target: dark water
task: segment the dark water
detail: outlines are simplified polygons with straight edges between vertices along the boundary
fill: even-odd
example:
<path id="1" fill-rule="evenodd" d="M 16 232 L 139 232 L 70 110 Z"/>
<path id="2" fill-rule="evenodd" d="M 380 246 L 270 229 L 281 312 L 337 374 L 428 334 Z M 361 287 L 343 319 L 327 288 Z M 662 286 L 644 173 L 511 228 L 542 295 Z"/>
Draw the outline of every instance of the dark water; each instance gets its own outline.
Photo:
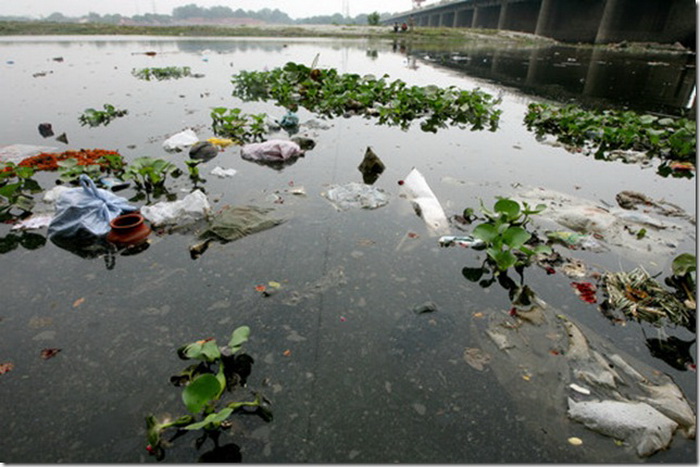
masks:
<path id="1" fill-rule="evenodd" d="M 475 313 L 510 308 L 507 292 L 496 285 L 485 289 L 464 279 L 461 268 L 481 264 L 483 252 L 441 248 L 400 192 L 398 184 L 414 166 L 421 171 L 449 216 L 511 194 L 518 185 L 542 187 L 613 204 L 619 190 L 637 190 L 695 213 L 695 180 L 660 178 L 652 168 L 596 160 L 539 142 L 521 123 L 528 103 L 537 99 L 515 89 L 513 83 L 466 68 L 466 73 L 409 55 L 388 43 L 319 40 L 187 40 L 140 38 L 27 38 L 0 40 L 0 101 L 4 103 L 0 143 L 118 150 L 128 161 L 143 155 L 167 159 L 184 169 L 185 154 L 165 154 L 161 145 L 167 137 L 187 127 L 195 128 L 201 140 L 212 136 L 209 109 L 219 105 L 280 118 L 285 111 L 271 103 L 244 103 L 231 96 L 230 76 L 241 70 L 272 68 L 293 60 L 310 65 L 318 53 L 320 67 L 335 67 L 341 72 L 384 74 L 417 85 L 477 87 L 503 97 L 501 126 L 497 132 L 473 132 L 452 128 L 426 135 L 415 125 L 408 131 L 375 125 L 374 121 L 356 117 L 323 121 L 303 110 L 298 113 L 302 123 L 314 118 L 326 127 L 303 130 L 318 143 L 305 157 L 280 171 L 241 160 L 237 148 L 230 148 L 202 167 L 207 194 L 215 209 L 227 204 L 258 204 L 272 207 L 288 221 L 280 226 L 228 244 L 214 243 L 198 260 L 191 260 L 188 249 L 196 240 L 191 234 L 154 234 L 149 249 L 132 256 L 117 256 L 110 270 L 102 258 L 86 259 L 49 243 L 35 250 L 20 246 L 0 256 L 3 265 L 0 362 L 13 362 L 14 369 L 0 377 L 4 421 L 0 426 L 0 460 L 10 462 L 147 462 L 144 416 L 150 413 L 179 415 L 184 409 L 168 378 L 183 367 L 174 349 L 206 336 L 225 342 L 233 329 L 244 324 L 252 329 L 246 350 L 255 360 L 249 386 L 263 391 L 271 401 L 275 419 L 269 425 L 254 417 L 238 417 L 225 442 L 238 444 L 244 462 L 478 463 L 521 462 L 604 462 L 619 459 L 613 442 L 604 450 L 575 449 L 566 442 L 569 433 L 553 444 L 541 442 L 517 408 L 518 404 L 489 370 L 478 372 L 462 359 L 465 348 L 476 346 L 468 332 Z M 696 374 L 679 371 L 648 355 L 640 325 L 613 326 L 594 308 L 574 296 L 567 278 L 532 267 L 526 279 L 544 300 L 617 344 L 620 348 L 673 377 L 695 404 Z M 388 167 L 375 184 L 391 195 L 389 205 L 375 210 L 336 211 L 321 195 L 331 185 L 363 180 L 357 167 L 369 145 Z M 129 74 L 134 67 L 188 66 L 205 77 L 157 82 L 140 81 Z M 105 102 L 130 113 L 103 128 L 81 127 L 77 119 L 86 107 L 101 108 Z M 652 462 L 694 462 L 696 444 L 677 436 L 671 450 L 653 456 Z M 627 270 L 639 262 L 625 255 L 582 253 L 581 258 L 606 270 Z M 167 462 L 193 462 L 199 455 L 189 435 L 167 451 Z M 36 125 L 50 121 L 57 133 L 67 132 L 69 145 L 40 137 Z M 645 104 L 650 112 L 682 107 L 687 98 L 675 97 Z M 167 183 L 171 193 L 182 197 L 193 188 L 185 176 Z M 263 298 L 254 288 L 271 280 L 283 284 L 279 294 Z M 645 260 L 654 273 L 668 270 L 672 256 Z M 238 170 L 233 178 L 221 179 L 208 174 L 217 165 Z M 438 304 L 438 312 L 416 315 L 411 309 L 429 300 Z M 46 347 L 62 349 L 54 359 L 42 360 L 39 352 Z M 542 54 L 542 69 L 556 66 L 548 52 Z M 289 186 L 306 188 L 307 197 L 288 194 Z M 577 86 L 558 80 L 575 101 Z M 38 180 L 48 189 L 56 177 L 43 174 Z M 688 238 L 678 251 L 693 251 L 695 239 Z M 291 292 L 302 293 L 302 300 L 290 304 Z M 672 334 L 689 339 L 682 329 L 669 329 Z M 129 198 L 136 193 L 130 188 L 118 194 Z M 7 238 L 10 226 L 2 226 L 0 236 Z M 623 66 L 613 56 L 608 67 Z"/>
<path id="2" fill-rule="evenodd" d="M 411 50 L 411 54 L 445 67 L 494 82 L 500 85 L 516 88 L 528 94 L 565 103 L 574 103 L 596 108 L 617 108 L 673 115 L 694 115 L 694 110 L 689 109 L 695 100 L 696 78 L 695 54 L 654 50 L 648 50 L 643 53 L 631 53 L 623 49 L 579 48 L 560 46 L 552 46 L 528 50 L 507 48 L 497 49 L 477 49 L 464 52 L 436 52 L 420 50 Z"/>

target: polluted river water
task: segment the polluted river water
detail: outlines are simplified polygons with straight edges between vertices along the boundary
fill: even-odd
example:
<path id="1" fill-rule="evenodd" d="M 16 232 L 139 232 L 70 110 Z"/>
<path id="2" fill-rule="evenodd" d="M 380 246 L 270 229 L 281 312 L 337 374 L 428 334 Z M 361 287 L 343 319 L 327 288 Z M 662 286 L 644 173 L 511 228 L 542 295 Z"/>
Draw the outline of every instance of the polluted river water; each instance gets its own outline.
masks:
<path id="1" fill-rule="evenodd" d="M 277 169 L 241 159 L 238 146 L 229 146 L 199 167 L 204 190 L 214 212 L 227 205 L 255 205 L 273 209 L 282 224 L 229 243 L 213 242 L 194 260 L 189 248 L 200 241 L 193 232 L 153 228 L 146 249 L 112 254 L 75 252 L 48 241 L 14 241 L 21 235 L 2 225 L 3 305 L 0 315 L 1 356 L 0 396 L 5 403 L 0 439 L 2 462 L 148 462 L 145 416 L 184 415 L 180 392 L 168 379 L 184 367 L 175 350 L 187 343 L 211 337 L 225 343 L 234 329 L 245 324 L 252 330 L 244 351 L 255 360 L 246 384 L 269 399 L 274 420 L 236 414 L 219 441 L 230 461 L 259 462 L 388 463 L 695 462 L 697 445 L 677 431 L 669 448 L 643 460 L 629 443 L 599 434 L 566 417 L 566 395 L 559 393 L 536 351 L 507 361 L 483 339 L 484 322 L 508 316 L 512 300 L 498 282 L 485 287 L 467 279 L 462 270 L 482 264 L 485 252 L 457 247 L 444 248 L 414 208 L 400 183 L 416 167 L 450 219 L 450 234 L 463 235 L 473 227 L 453 220 L 467 208 L 492 207 L 497 196 L 514 197 L 536 190 L 556 192 L 601 206 L 616 207 L 616 195 L 625 189 L 673 204 L 694 218 L 662 220 L 682 225 L 681 235 L 667 249 L 644 251 L 611 248 L 604 251 L 553 249 L 580 260 L 591 273 L 628 271 L 641 265 L 652 275 L 668 276 L 675 255 L 695 252 L 696 179 L 661 177 L 652 166 L 600 160 L 539 139 L 522 123 L 529 103 L 554 97 L 667 114 L 684 110 L 694 87 L 694 56 L 614 54 L 591 57 L 574 48 L 494 52 L 411 47 L 391 41 L 316 39 L 199 39 L 132 37 L 31 37 L 0 40 L 3 109 L 0 146 L 18 144 L 54 147 L 56 152 L 84 148 L 117 150 L 128 163 L 141 155 L 168 160 L 186 172 L 165 182 L 172 199 L 182 199 L 194 189 L 186 173 L 187 152 L 164 152 L 164 140 L 190 127 L 201 141 L 214 136 L 210 109 L 221 106 L 280 120 L 287 110 L 271 101 L 245 102 L 232 96 L 231 76 L 245 70 L 271 70 L 291 61 L 347 73 L 385 75 L 412 85 L 480 89 L 500 99 L 501 117 L 497 131 L 446 128 L 424 133 L 416 120 L 407 131 L 358 116 L 325 119 L 299 107 L 300 135 L 311 137 L 317 144 L 294 163 Z M 595 305 L 580 299 L 571 286 L 572 278 L 534 265 L 525 268 L 524 281 L 553 311 L 584 328 L 591 344 L 625 356 L 654 372 L 669 375 L 695 407 L 697 387 L 695 372 L 676 368 L 651 354 L 645 339 L 671 336 L 684 341 L 694 341 L 695 333 L 677 326 L 658 327 L 640 321 L 612 322 Z M 387 167 L 372 185 L 386 193 L 389 203 L 376 209 L 337 209 L 322 195 L 334 186 L 364 181 L 358 168 L 369 146 Z M 208 441 L 198 450 L 193 432 L 167 446 L 164 462 L 194 462 L 214 446 Z M 601 91 L 618 85 L 625 61 L 660 93 L 642 100 L 644 85 L 628 80 L 639 96 Z M 131 70 L 169 66 L 190 67 L 194 76 L 162 81 L 136 79 Z M 104 126 L 82 126 L 78 118 L 88 108 L 100 109 L 107 103 L 129 112 Z M 140 207 L 167 199 L 140 198 L 133 186 L 115 193 Z M 37 126 L 49 121 L 56 135 L 66 133 L 67 143 L 40 136 Z M 38 173 L 36 179 L 45 190 L 55 186 L 56 173 Z M 214 167 L 236 170 L 231 178 L 212 175 Z M 287 133 L 278 130 L 267 138 L 288 139 Z M 46 238 L 46 228 L 28 231 Z M 41 351 L 61 349 L 49 358 Z"/>

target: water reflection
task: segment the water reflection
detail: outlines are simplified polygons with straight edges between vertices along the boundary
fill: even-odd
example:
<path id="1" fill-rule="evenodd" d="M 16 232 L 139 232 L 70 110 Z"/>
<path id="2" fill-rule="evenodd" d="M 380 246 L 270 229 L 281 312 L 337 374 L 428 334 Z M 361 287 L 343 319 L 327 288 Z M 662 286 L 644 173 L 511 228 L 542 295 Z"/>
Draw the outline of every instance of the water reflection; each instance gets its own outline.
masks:
<path id="1" fill-rule="evenodd" d="M 696 83 L 695 54 L 651 51 L 642 53 L 634 53 L 618 50 L 553 46 L 533 49 L 479 49 L 462 51 L 458 53 L 430 51 L 417 47 L 410 54 L 439 65 L 500 84 L 517 88 L 526 93 L 562 102 L 575 101 L 594 107 L 610 105 L 648 112 L 656 112 L 674 115 L 687 115 L 690 111 L 689 104 L 693 99 Z"/>

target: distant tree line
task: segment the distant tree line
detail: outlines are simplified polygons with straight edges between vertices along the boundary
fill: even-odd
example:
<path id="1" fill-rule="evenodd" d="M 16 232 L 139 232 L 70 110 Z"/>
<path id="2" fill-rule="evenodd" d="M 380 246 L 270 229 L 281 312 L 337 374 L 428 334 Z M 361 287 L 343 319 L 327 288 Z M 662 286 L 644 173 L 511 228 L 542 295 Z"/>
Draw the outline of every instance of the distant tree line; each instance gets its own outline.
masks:
<path id="1" fill-rule="evenodd" d="M 257 11 L 238 9 L 234 10 L 226 6 L 201 7 L 195 4 L 189 4 L 184 6 L 173 8 L 172 15 L 151 13 L 146 13 L 142 15 L 124 16 L 117 14 L 108 14 L 102 15 L 92 12 L 82 17 L 68 17 L 58 12 L 53 13 L 42 19 L 42 21 L 53 22 L 71 22 L 84 21 L 96 23 L 119 24 L 125 21 L 142 24 L 170 25 L 194 19 L 214 20 L 230 18 L 247 18 L 259 20 L 266 23 L 279 24 L 369 24 L 374 25 L 379 24 L 379 19 L 391 17 L 390 13 L 379 14 L 378 12 L 359 14 L 353 18 L 344 16 L 339 13 L 332 15 L 321 15 L 294 20 L 285 13 L 277 9 L 272 10 L 267 8 Z M 0 21 L 17 21 L 28 20 L 28 18 L 18 17 L 0 16 Z"/>

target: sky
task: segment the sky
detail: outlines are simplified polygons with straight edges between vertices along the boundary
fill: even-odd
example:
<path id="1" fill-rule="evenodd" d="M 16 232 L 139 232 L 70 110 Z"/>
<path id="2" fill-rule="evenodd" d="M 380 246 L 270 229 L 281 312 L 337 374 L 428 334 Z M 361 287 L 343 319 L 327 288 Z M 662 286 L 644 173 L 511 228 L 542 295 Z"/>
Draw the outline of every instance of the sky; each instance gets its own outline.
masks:
<path id="1" fill-rule="evenodd" d="M 320 15 L 331 15 L 337 13 L 343 13 L 344 5 L 347 4 L 350 18 L 362 13 L 371 13 L 375 11 L 392 13 L 410 10 L 412 6 L 412 0 L 244 0 L 0 0 L 0 16 L 26 16 L 34 18 L 45 17 L 57 11 L 68 17 L 77 17 L 93 12 L 101 15 L 118 13 L 124 16 L 149 13 L 171 14 L 173 8 L 194 3 L 202 7 L 227 6 L 234 10 L 239 9 L 256 11 L 264 8 L 277 9 L 286 13 L 294 19 Z"/>

